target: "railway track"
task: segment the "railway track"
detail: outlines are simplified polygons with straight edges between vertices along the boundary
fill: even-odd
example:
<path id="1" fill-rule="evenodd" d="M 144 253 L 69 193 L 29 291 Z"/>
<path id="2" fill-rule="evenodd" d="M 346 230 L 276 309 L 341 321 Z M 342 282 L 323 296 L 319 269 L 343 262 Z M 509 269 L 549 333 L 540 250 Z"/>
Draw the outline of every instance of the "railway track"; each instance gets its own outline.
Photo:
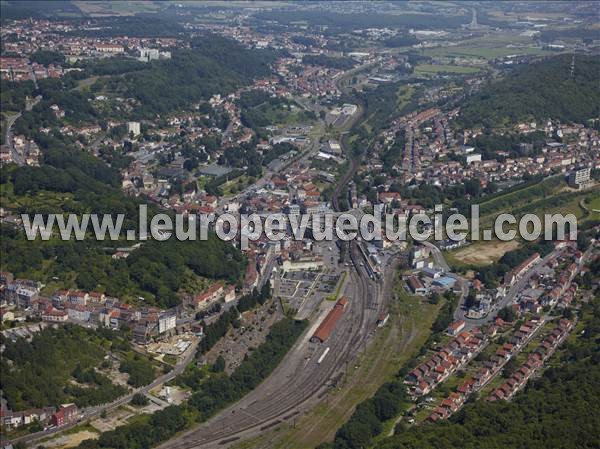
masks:
<path id="1" fill-rule="evenodd" d="M 226 409 L 198 428 L 162 445 L 163 449 L 183 449 L 219 447 L 227 447 L 257 432 L 265 431 L 297 416 L 310 402 L 321 400 L 330 386 L 346 372 L 348 365 L 366 345 L 371 334 L 376 328 L 376 317 L 385 310 L 390 295 L 383 295 L 385 288 L 370 279 L 361 267 L 355 264 L 352 273 L 351 291 L 348 295 L 351 299 L 349 309 L 326 343 L 314 347 L 309 360 L 298 356 L 306 353 L 307 335 L 303 335 L 282 361 L 269 378 L 236 404 Z M 342 176 L 333 193 L 332 204 L 335 211 L 340 211 L 339 196 L 357 170 L 360 158 L 350 158 L 346 137 L 342 135 L 341 144 L 350 161 L 349 170 Z M 317 347 L 330 347 L 327 357 L 319 365 Z M 364 107 L 359 104 L 359 111 L 348 127 L 353 128 L 364 114 Z M 355 241 L 348 245 L 353 255 L 357 249 Z"/>
<path id="2" fill-rule="evenodd" d="M 363 278 L 359 273 L 355 272 L 356 281 L 354 295 L 348 314 L 327 343 L 331 350 L 321 365 L 316 363 L 317 355 L 316 350 L 304 371 L 298 375 L 290 385 L 283 384 L 269 395 L 272 400 L 255 400 L 246 406 L 234 407 L 227 410 L 192 433 L 182 436 L 180 441 L 171 442 L 163 446 L 171 448 L 204 448 L 216 445 L 224 447 L 240 439 L 242 434 L 254 430 L 263 431 L 298 415 L 302 406 L 312 400 L 321 398 L 333 380 L 345 371 L 344 366 L 358 355 L 374 326 L 375 320 L 365 303 L 370 300 L 369 281 Z M 283 373 L 274 372 L 273 377 Z M 259 391 L 255 390 L 254 396 L 259 395 Z"/>

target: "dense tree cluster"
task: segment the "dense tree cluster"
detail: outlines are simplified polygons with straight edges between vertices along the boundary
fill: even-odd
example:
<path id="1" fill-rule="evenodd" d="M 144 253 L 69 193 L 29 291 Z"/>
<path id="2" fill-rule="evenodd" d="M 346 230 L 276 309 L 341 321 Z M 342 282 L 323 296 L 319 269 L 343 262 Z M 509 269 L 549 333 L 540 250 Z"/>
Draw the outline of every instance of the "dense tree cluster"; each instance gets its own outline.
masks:
<path id="1" fill-rule="evenodd" d="M 102 329 L 95 331 L 74 325 L 68 325 L 57 328 L 47 328 L 33 336 L 31 343 L 21 337 L 15 341 L 7 340 L 0 364 L 1 368 L 0 385 L 9 408 L 16 411 L 36 407 L 58 406 L 62 403 L 74 402 L 81 406 L 95 405 L 109 402 L 125 393 L 125 389 L 111 383 L 107 377 L 95 371 L 95 367 L 100 365 L 106 353 L 106 349 L 119 349 L 128 348 L 129 342 L 118 332 L 106 331 Z M 82 385 L 72 384 L 72 379 L 78 381 Z"/>
<path id="2" fill-rule="evenodd" d="M 142 70 L 130 70 L 139 66 L 133 63 L 127 64 L 128 71 L 122 75 L 99 79 L 93 87 L 94 90 L 108 89 L 135 98 L 139 103 L 135 110 L 140 117 L 152 117 L 186 107 L 191 103 L 207 99 L 215 93 L 226 93 L 248 83 L 255 78 L 268 75 L 270 71 L 269 65 L 274 61 L 276 53 L 269 50 L 249 50 L 231 40 L 215 36 L 206 36 L 192 41 L 190 49 L 178 49 L 172 51 L 172 58 L 168 60 L 150 61 Z"/>
<path id="3" fill-rule="evenodd" d="M 121 362 L 119 369 L 122 372 L 128 373 L 128 384 L 137 388 L 151 383 L 155 377 L 155 372 L 153 364 L 145 357 L 139 354 L 134 354 L 133 356 Z"/>
<path id="4" fill-rule="evenodd" d="M 465 128 L 480 125 L 491 128 L 513 124 L 522 120 L 541 120 L 550 118 L 568 122 L 582 123 L 600 114 L 600 92 L 598 88 L 598 73 L 600 69 L 600 61 L 595 56 L 575 55 L 575 73 L 571 76 L 572 55 L 565 54 L 547 59 L 537 63 L 520 66 L 512 73 L 500 80 L 484 86 L 480 92 L 466 99 L 461 109 L 460 122 Z"/>
<path id="5" fill-rule="evenodd" d="M 471 140 L 468 143 L 476 148 L 477 152 L 481 153 L 483 160 L 500 159 L 496 152 L 503 151 L 509 151 L 511 157 L 521 157 L 534 156 L 540 152 L 547 139 L 544 131 L 537 131 L 536 132 L 525 134 L 498 134 L 490 133 L 482 134 Z"/>
<path id="6" fill-rule="evenodd" d="M 200 343 L 197 350 L 197 356 L 204 354 L 210 350 L 227 332 L 231 325 L 235 325 L 238 320 L 240 313 L 250 310 L 258 305 L 264 304 L 270 295 L 270 288 L 268 283 L 265 283 L 264 287 L 259 291 L 255 289 L 253 292 L 242 297 L 238 302 L 237 307 L 234 307 L 225 312 L 212 324 L 205 326 L 204 331 L 205 336 Z"/>
<path id="7" fill-rule="evenodd" d="M 118 75 L 129 72 L 148 69 L 147 63 L 138 60 L 123 56 L 116 56 L 111 58 L 95 59 L 88 62 L 82 63 L 82 66 L 85 70 L 86 75 L 91 76 L 97 76 Z"/>
<path id="8" fill-rule="evenodd" d="M 38 50 L 30 55 L 30 61 L 46 66 L 51 64 L 55 65 L 59 65 L 64 64 L 65 58 L 63 54 L 59 52 L 55 51 L 47 50 Z"/>
<path id="9" fill-rule="evenodd" d="M 263 164 L 266 165 L 277 158 L 284 155 L 289 153 L 292 151 L 297 151 L 297 147 L 287 142 L 282 142 L 284 143 L 275 144 L 267 153 L 263 154 Z"/>
<path id="10" fill-rule="evenodd" d="M 12 82 L 3 77 L 0 81 L 0 103 L 2 106 L 2 114 L 8 112 L 12 112 L 16 113 L 22 111 L 25 107 L 25 100 L 27 96 L 32 97 L 35 91 L 35 87 L 32 81 Z"/>

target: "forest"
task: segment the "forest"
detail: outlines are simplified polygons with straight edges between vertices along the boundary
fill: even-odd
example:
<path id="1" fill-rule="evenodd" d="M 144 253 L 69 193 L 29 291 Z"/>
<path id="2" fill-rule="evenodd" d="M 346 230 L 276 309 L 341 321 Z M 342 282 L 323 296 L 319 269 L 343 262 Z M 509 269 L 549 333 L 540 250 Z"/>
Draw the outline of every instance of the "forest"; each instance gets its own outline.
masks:
<path id="1" fill-rule="evenodd" d="M 593 56 L 564 54 L 535 63 L 519 66 L 514 71 L 498 81 L 491 81 L 476 94 L 466 99 L 462 107 L 459 122 L 464 127 L 483 126 L 487 128 L 495 128 L 517 123 L 522 120 L 542 120 L 550 118 L 564 122 L 583 123 L 591 118 L 598 117 L 600 113 L 600 89 L 598 89 L 598 74 L 600 70 L 600 60 Z M 571 64 L 574 58 L 576 64 L 571 76 Z"/>
<path id="2" fill-rule="evenodd" d="M 250 83 L 252 79 L 271 74 L 270 65 L 275 59 L 278 53 L 270 50 L 248 50 L 232 40 L 215 36 L 205 36 L 192 41 L 190 49 L 173 49 L 171 59 L 147 62 L 142 70 L 135 70 L 139 65 L 133 63 L 121 65 L 127 70 L 123 75 L 99 79 L 92 87 L 92 91 L 99 92 L 105 89 L 135 98 L 139 102 L 134 113 L 141 118 L 150 118 L 189 106 L 191 103 L 210 98 L 215 93 L 224 94 Z M 96 66 L 91 69 L 98 72 L 102 67 Z M 104 71 L 110 69 L 105 66 Z"/>

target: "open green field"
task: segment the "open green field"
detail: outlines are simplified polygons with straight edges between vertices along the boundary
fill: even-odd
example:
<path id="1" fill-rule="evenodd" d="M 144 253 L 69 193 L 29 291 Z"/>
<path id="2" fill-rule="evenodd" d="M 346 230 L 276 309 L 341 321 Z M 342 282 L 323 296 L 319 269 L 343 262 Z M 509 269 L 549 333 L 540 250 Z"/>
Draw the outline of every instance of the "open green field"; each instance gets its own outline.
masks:
<path id="1" fill-rule="evenodd" d="M 276 106 L 266 103 L 255 108 L 263 113 L 268 120 L 273 124 L 289 124 L 308 123 L 313 121 L 315 119 L 310 114 L 299 106 L 294 104 L 288 107 L 284 106 Z"/>
<path id="2" fill-rule="evenodd" d="M 593 216 L 598 217 L 600 213 L 600 191 L 594 195 L 593 194 L 591 199 L 585 202 L 588 208 L 589 208 L 592 213 Z"/>
<path id="3" fill-rule="evenodd" d="M 272 431 L 257 438 L 235 445 L 235 449 L 247 449 L 267 446 L 276 449 L 312 449 L 318 445 L 333 438 L 337 429 L 348 420 L 357 404 L 372 396 L 383 383 L 393 378 L 402 365 L 413 356 L 425 342 L 431 333 L 430 328 L 441 306 L 425 303 L 418 297 L 408 295 L 399 283 L 396 289 L 396 298 L 390 307 L 390 320 L 384 328 L 378 330 L 366 353 L 362 354 L 349 370 L 338 390 L 332 390 L 324 400 L 307 414 L 299 418 L 293 427 L 288 423 L 281 424 Z"/>
<path id="4" fill-rule="evenodd" d="M 515 249 L 519 246 L 519 241 L 515 240 L 504 242 L 497 239 L 492 241 L 480 241 L 445 253 L 445 259 L 451 266 L 459 268 L 470 265 L 479 266 L 485 266 L 497 261 L 508 251 Z"/>
<path id="5" fill-rule="evenodd" d="M 229 181 L 222 185 L 221 187 L 224 197 L 232 196 L 238 193 L 251 184 L 256 180 L 252 181 L 248 175 L 242 175 Z"/>
<path id="6" fill-rule="evenodd" d="M 528 38 L 523 38 L 522 46 L 516 47 L 507 47 L 508 44 L 515 45 L 515 35 L 510 38 L 500 36 L 493 39 L 484 40 L 478 39 L 472 43 L 464 42 L 457 46 L 439 47 L 424 50 L 424 55 L 434 57 L 468 57 L 490 59 L 512 55 L 548 55 L 555 53 L 528 45 L 532 41 Z"/>
<path id="7" fill-rule="evenodd" d="M 421 74 L 451 73 L 462 74 L 467 74 L 479 72 L 481 69 L 477 67 L 466 66 L 444 65 L 420 64 L 415 68 L 415 72 Z"/>

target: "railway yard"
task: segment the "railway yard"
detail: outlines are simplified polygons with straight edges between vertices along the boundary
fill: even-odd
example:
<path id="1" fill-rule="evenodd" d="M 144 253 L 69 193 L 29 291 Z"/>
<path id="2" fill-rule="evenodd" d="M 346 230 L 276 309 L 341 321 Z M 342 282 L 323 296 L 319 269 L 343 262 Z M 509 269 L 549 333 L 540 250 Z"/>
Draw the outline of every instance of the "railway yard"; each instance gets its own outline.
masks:
<path id="1" fill-rule="evenodd" d="M 297 417 L 308 410 L 325 396 L 330 388 L 334 387 L 340 382 L 349 366 L 349 362 L 365 349 L 377 327 L 377 318 L 389 308 L 389 295 L 383 295 L 384 283 L 371 280 L 362 266 L 352 264 L 348 272 L 348 281 L 342 295 L 349 300 L 345 310 L 328 338 L 322 343 L 310 341 L 320 323 L 334 305 L 334 301 L 323 301 L 311 325 L 267 380 L 240 401 L 197 428 L 162 446 L 164 448 L 195 448 L 226 447 Z M 356 248 L 351 248 L 352 257 L 358 257 Z"/>

